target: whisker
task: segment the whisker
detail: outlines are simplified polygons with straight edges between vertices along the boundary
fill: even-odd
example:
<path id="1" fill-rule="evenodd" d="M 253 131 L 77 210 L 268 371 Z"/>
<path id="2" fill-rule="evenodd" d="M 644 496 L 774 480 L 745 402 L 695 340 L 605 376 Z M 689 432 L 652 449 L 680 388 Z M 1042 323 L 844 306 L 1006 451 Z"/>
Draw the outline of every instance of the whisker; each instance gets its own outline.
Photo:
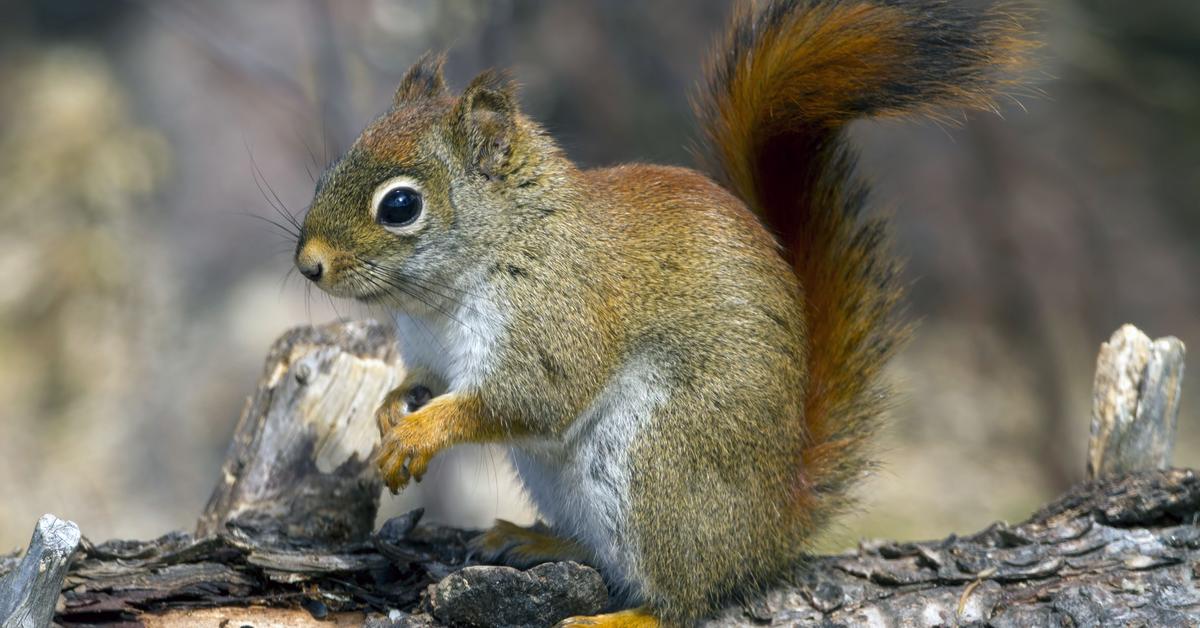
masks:
<path id="1" fill-rule="evenodd" d="M 279 284 L 278 292 L 281 297 L 287 285 L 288 280 L 293 277 L 296 271 L 296 267 L 293 265 L 284 275 L 282 279 Z"/>
<path id="2" fill-rule="evenodd" d="M 387 267 L 364 258 L 356 256 L 358 261 L 391 278 L 397 282 L 406 284 L 442 298 L 462 307 L 468 308 L 479 316 L 486 318 L 495 323 L 496 319 L 487 313 L 480 310 L 471 304 L 461 301 L 450 295 L 440 292 L 429 287 L 431 285 L 458 292 L 468 297 L 494 305 L 490 298 L 470 291 L 424 279 L 419 279 L 405 275 Z"/>
<path id="3" fill-rule="evenodd" d="M 479 316 L 484 318 L 494 323 L 498 320 L 489 313 L 482 311 L 473 305 L 464 301 L 461 301 L 449 295 L 444 294 L 431 288 L 420 280 L 410 277 L 401 277 L 401 280 L 406 282 L 415 288 L 425 291 L 426 293 L 438 296 L 462 307 L 470 310 Z M 480 297 L 468 294 L 468 296 L 485 300 Z"/>
<path id="4" fill-rule="evenodd" d="M 462 327 L 474 333 L 481 338 L 485 336 L 453 314 L 432 301 L 423 297 L 418 293 L 414 291 L 412 284 L 406 284 L 399 278 L 382 274 L 370 266 L 366 266 L 365 271 L 372 274 L 376 280 L 383 282 L 387 286 L 410 296 L 414 298 L 445 316 Z M 469 307 L 452 299 L 448 299 L 460 306 Z"/>
<path id="5" fill-rule="evenodd" d="M 314 152 L 302 133 L 297 132 L 296 136 L 310 158 L 312 164 L 312 168 L 319 170 L 323 167 L 318 163 Z M 303 166 L 311 181 L 315 184 L 317 179 L 310 168 L 308 163 L 304 163 Z"/>
<path id="6" fill-rule="evenodd" d="M 397 309 L 409 316 L 429 339 L 440 348 L 443 353 L 448 353 L 448 349 L 437 334 L 436 334 L 427 326 L 422 317 L 413 315 L 407 310 L 399 300 L 389 299 L 390 304 Z"/>
<path id="7" fill-rule="evenodd" d="M 252 218 L 263 222 L 275 227 L 291 238 L 289 242 L 294 244 L 295 240 L 300 236 L 299 232 L 291 227 L 275 220 L 261 215 L 248 212 L 230 211 L 230 214 L 239 216 Z"/>
<path id="8" fill-rule="evenodd" d="M 395 281 L 385 275 L 375 273 L 374 276 L 377 281 L 381 281 L 388 287 L 399 291 L 416 299 L 425 305 L 435 310 L 464 327 L 473 331 L 475 330 L 449 312 L 430 300 L 426 299 L 420 293 L 413 291 L 413 286 Z"/>
<path id="9" fill-rule="evenodd" d="M 356 260 L 368 266 L 379 277 L 392 279 L 394 283 L 400 283 L 418 288 L 424 288 L 426 292 L 430 293 L 452 302 L 459 306 L 468 307 L 470 306 L 459 301 L 450 296 L 430 290 L 416 282 L 413 278 L 404 275 L 400 273 L 368 259 L 356 255 Z"/>
<path id="10" fill-rule="evenodd" d="M 469 297 L 489 302 L 490 304 L 490 299 L 486 296 L 476 293 L 454 286 L 438 282 L 430 279 L 424 278 L 419 279 L 415 278 L 407 278 L 411 281 L 420 282 L 424 284 L 457 292 Z"/>
<path id="11" fill-rule="evenodd" d="M 245 147 L 252 166 L 252 177 L 260 192 L 279 216 L 298 230 L 302 231 L 302 226 L 293 213 L 287 210 L 286 205 L 277 194 L 267 180 L 261 169 L 258 165 L 252 150 L 244 140 Z"/>
<path id="12" fill-rule="evenodd" d="M 284 219 L 298 229 L 302 230 L 302 225 L 291 211 L 289 211 L 284 203 L 267 180 L 261 170 L 254 161 L 253 157 L 251 157 L 252 165 L 257 175 L 257 177 L 270 193 L 275 202 L 272 205 L 276 212 Z M 260 185 L 260 192 L 262 188 Z"/>
<path id="13" fill-rule="evenodd" d="M 407 315 L 420 327 L 427 337 L 441 349 L 444 354 L 449 351 L 439 337 L 430 330 L 421 317 L 411 315 L 404 306 L 397 301 L 395 305 L 397 309 Z M 385 287 L 370 275 L 362 276 L 355 274 L 351 276 L 356 285 L 361 286 L 363 282 L 368 284 L 372 291 L 385 290 Z M 373 304 L 366 304 L 370 307 L 377 307 L 382 310 L 388 319 L 391 320 L 391 316 L 381 305 Z"/>
<path id="14" fill-rule="evenodd" d="M 428 279 L 420 279 L 421 282 L 438 287 L 448 289 L 479 300 L 490 302 L 489 298 L 484 295 L 478 294 L 459 287 L 441 283 Z M 370 264 L 387 272 L 400 274 L 395 270 L 365 259 L 360 259 L 365 263 Z M 405 279 L 411 281 L 417 281 L 416 278 L 400 275 Z"/>
<path id="15" fill-rule="evenodd" d="M 312 283 L 305 283 L 305 306 L 306 314 L 310 327 L 313 324 L 311 308 L 311 297 Z"/>
<path id="16" fill-rule="evenodd" d="M 331 295 L 324 293 L 328 302 L 333 310 L 338 319 L 338 323 L 346 323 L 347 319 L 341 314 L 336 305 Z"/>
<path id="17" fill-rule="evenodd" d="M 274 212 L 295 229 L 298 237 L 299 232 L 302 231 L 302 227 L 295 217 L 285 210 L 278 207 L 268 194 L 259 178 L 262 175 L 256 170 L 252 170 L 252 178 L 260 193 Z"/>

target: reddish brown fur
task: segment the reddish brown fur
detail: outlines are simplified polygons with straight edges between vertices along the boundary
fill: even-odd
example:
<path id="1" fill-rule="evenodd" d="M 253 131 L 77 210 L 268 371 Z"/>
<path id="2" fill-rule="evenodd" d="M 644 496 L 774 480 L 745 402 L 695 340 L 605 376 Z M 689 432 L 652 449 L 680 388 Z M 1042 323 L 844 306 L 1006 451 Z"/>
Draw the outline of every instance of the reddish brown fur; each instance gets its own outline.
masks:
<path id="1" fill-rule="evenodd" d="M 393 487 L 420 473 L 436 451 L 458 442 L 507 441 L 534 500 L 566 542 L 501 526 L 488 537 L 491 547 L 525 546 L 527 556 L 584 554 L 606 574 L 614 594 L 642 610 L 579 620 L 597 626 L 692 622 L 732 596 L 751 594 L 791 576 L 820 525 L 846 507 L 848 489 L 868 465 L 867 445 L 886 400 L 879 372 L 906 332 L 894 313 L 901 293 L 882 221 L 861 215 L 867 197 L 842 131 L 852 118 L 936 112 L 939 107 L 987 107 L 1027 48 L 1014 21 L 999 10 L 968 11 L 943 0 L 776 0 L 739 6 L 699 106 L 722 187 L 696 171 L 642 164 L 581 172 L 516 105 L 511 85 L 494 72 L 481 74 L 457 99 L 446 93 L 438 59 L 427 57 L 414 66 L 397 92 L 395 103 L 325 177 L 306 221 L 297 260 L 328 263 L 318 283 L 327 290 L 423 308 L 433 322 L 482 307 L 501 317 L 475 338 L 447 325 L 442 335 L 458 353 L 449 365 L 426 353 L 414 376 L 455 383 L 447 393 L 408 415 L 403 387 L 390 395 L 379 417 L 386 444 L 380 462 Z M 369 192 L 399 172 L 417 179 L 425 198 L 422 230 L 398 237 L 374 222 Z M 418 297 L 421 282 L 473 297 L 472 305 L 441 295 L 451 311 Z M 410 284 L 361 280 L 383 264 Z M 338 256 L 359 267 L 334 272 Z"/>
<path id="2" fill-rule="evenodd" d="M 906 333 L 893 316 L 901 291 L 896 281 L 897 263 L 886 254 L 886 231 L 879 219 L 860 219 L 866 189 L 853 175 L 853 156 L 843 141 L 842 127 L 854 118 L 934 114 L 941 108 L 989 108 L 998 92 L 1014 86 L 1013 78 L 1032 47 L 1015 19 L 998 7 L 976 14 L 938 0 L 888 4 L 878 1 L 797 0 L 759 5 L 739 3 L 730 30 L 709 70 L 710 87 L 699 103 L 715 166 L 728 186 L 749 205 L 778 237 L 803 286 L 809 349 L 808 378 L 802 428 L 808 437 L 799 478 L 801 511 L 826 514 L 843 502 L 845 488 L 864 467 L 866 444 L 886 399 L 879 372 Z"/>

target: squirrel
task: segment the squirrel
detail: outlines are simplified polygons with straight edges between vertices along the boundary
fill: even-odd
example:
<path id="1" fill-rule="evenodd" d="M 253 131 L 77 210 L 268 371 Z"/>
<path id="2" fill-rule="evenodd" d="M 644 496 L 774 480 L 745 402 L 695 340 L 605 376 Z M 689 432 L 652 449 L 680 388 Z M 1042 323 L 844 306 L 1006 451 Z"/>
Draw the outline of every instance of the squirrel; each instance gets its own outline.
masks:
<path id="1" fill-rule="evenodd" d="M 864 214 L 867 186 L 854 172 L 855 154 L 846 137 L 847 123 L 860 118 L 889 118 L 993 107 L 996 97 L 1013 92 L 1032 46 L 1020 21 L 1008 9 L 934 0 L 770 0 L 738 4 L 710 62 L 696 107 L 710 156 L 706 174 L 687 168 L 632 164 L 588 170 L 575 166 L 542 128 L 519 110 L 514 84 L 503 74 L 486 70 L 455 96 L 442 78 L 443 56 L 426 54 L 406 73 L 389 108 L 321 176 L 296 245 L 295 264 L 302 274 L 330 294 L 382 306 L 395 318 L 408 377 L 379 407 L 379 468 L 393 492 L 422 477 L 434 455 L 459 443 L 502 443 L 546 525 L 524 528 L 502 520 L 474 541 L 485 557 L 523 566 L 549 560 L 577 560 L 600 570 L 617 600 L 607 614 L 567 619 L 561 625 L 624 626 L 684 625 L 795 575 L 816 533 L 853 503 L 850 489 L 871 467 L 870 445 L 890 396 L 880 372 L 908 333 L 897 309 L 903 294 L 885 220 Z"/>

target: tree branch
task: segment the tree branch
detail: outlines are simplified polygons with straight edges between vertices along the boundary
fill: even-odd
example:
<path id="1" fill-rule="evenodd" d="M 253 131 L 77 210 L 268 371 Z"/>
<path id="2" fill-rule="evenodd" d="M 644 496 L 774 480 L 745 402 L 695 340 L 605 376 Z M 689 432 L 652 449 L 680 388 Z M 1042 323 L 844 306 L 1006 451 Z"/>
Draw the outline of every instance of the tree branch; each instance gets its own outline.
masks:
<path id="1" fill-rule="evenodd" d="M 526 571 L 475 563 L 466 546 L 473 532 L 419 524 L 420 510 L 398 517 L 372 532 L 381 486 L 368 457 L 378 442 L 372 411 L 400 374 L 388 330 L 370 322 L 291 331 L 273 346 L 257 390 L 244 411 L 217 486 L 194 535 L 176 532 L 152 541 L 83 542 L 67 575 L 56 620 L 62 624 L 183 626 L 205 624 L 359 625 L 382 626 L 549 625 L 568 615 L 596 613 L 607 605 L 608 594 L 598 573 L 575 563 L 549 563 Z M 793 584 L 733 604 L 707 622 L 706 626 L 797 625 L 935 626 L 1200 625 L 1200 480 L 1191 469 L 1163 470 L 1173 443 L 1183 345 L 1153 343 L 1146 360 L 1113 359 L 1125 351 L 1116 339 L 1102 350 L 1096 398 L 1118 400 L 1097 412 L 1112 429 L 1093 429 L 1091 468 L 1105 471 L 1095 481 L 1077 486 L 1018 525 L 996 524 L 974 535 L 921 542 L 871 541 L 838 556 L 815 556 L 797 569 Z M 57 591 L 66 558 L 46 554 L 41 522 L 24 560 L 0 557 L 0 620 L 16 626 L 14 617 L 50 617 L 54 600 L 28 591 Z M 24 600 L 25 615 L 13 615 L 14 600 Z M 50 567 L 32 576 L 42 584 L 26 586 L 39 563 Z M 1115 380 L 1118 395 L 1102 393 Z M 1138 338 L 1124 329 L 1121 338 Z"/>

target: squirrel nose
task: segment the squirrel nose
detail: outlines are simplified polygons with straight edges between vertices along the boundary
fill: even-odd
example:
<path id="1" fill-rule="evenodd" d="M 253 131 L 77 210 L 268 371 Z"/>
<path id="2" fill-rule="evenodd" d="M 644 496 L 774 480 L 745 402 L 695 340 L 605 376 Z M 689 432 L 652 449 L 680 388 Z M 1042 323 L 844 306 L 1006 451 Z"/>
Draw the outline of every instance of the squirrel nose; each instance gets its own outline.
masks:
<path id="1" fill-rule="evenodd" d="M 321 279 L 326 269 L 323 262 L 328 253 L 322 243 L 310 240 L 304 243 L 297 252 L 295 259 L 295 264 L 300 273 L 310 281 L 317 282 Z"/>
<path id="2" fill-rule="evenodd" d="M 318 282 L 323 273 L 323 266 L 320 261 L 308 260 L 297 260 L 297 267 L 302 275 L 313 282 Z"/>

